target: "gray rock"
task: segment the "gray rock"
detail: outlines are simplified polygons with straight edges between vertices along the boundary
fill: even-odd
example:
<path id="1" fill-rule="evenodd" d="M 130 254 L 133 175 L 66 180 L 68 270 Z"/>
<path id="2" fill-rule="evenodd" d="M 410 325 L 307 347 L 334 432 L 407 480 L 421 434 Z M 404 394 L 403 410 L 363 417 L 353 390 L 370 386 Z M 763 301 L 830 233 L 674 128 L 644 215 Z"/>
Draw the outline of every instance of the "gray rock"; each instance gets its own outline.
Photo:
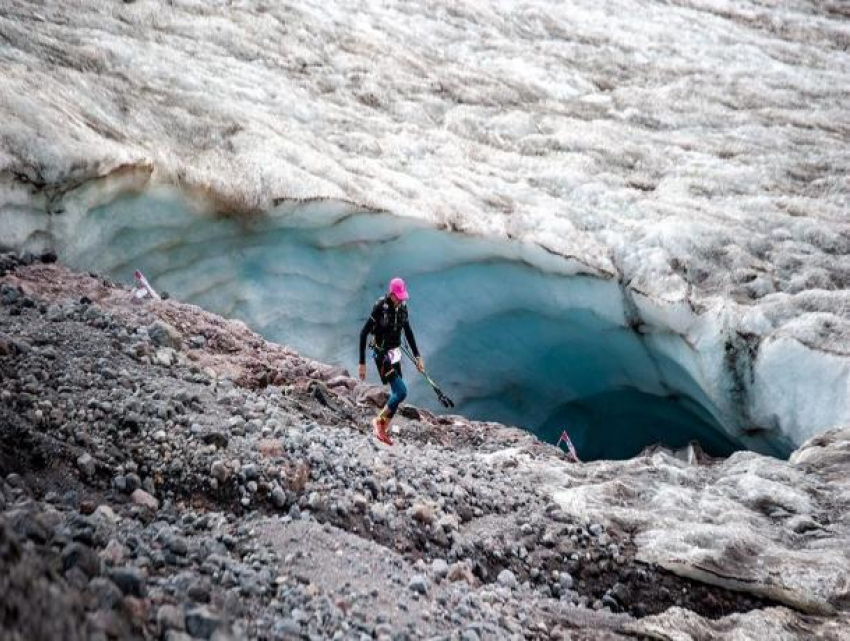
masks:
<path id="1" fill-rule="evenodd" d="M 497 580 L 499 584 L 510 589 L 514 589 L 518 586 L 518 582 L 514 574 L 511 570 L 505 569 L 498 574 Z"/>
<path id="2" fill-rule="evenodd" d="M 0 286 L 0 298 L 3 304 L 10 305 L 16 303 L 23 297 L 23 293 L 17 288 L 5 283 Z"/>
<path id="3" fill-rule="evenodd" d="M 568 571 L 561 571 L 559 578 L 559 584 L 564 591 L 573 589 L 574 582 L 573 578 Z"/>
<path id="4" fill-rule="evenodd" d="M 408 588 L 415 592 L 423 595 L 427 593 L 428 587 L 428 582 L 426 578 L 422 575 L 416 574 L 418 575 L 414 575 L 408 584 Z"/>
<path id="5" fill-rule="evenodd" d="M 148 327 L 148 334 L 152 342 L 159 347 L 165 347 L 177 350 L 181 349 L 182 337 L 179 331 L 169 324 L 161 320 L 157 320 Z"/>
<path id="6" fill-rule="evenodd" d="M 225 482 L 229 476 L 229 472 L 223 461 L 217 460 L 212 463 L 210 470 L 211 476 L 221 483 Z"/>
<path id="7" fill-rule="evenodd" d="M 112 482 L 112 486 L 120 492 L 127 492 L 127 478 L 123 475 L 117 475 L 113 478 Z"/>
<path id="8" fill-rule="evenodd" d="M 185 616 L 179 607 L 169 604 L 164 604 L 157 610 L 157 622 L 160 633 L 164 635 L 169 630 L 185 631 Z"/>
<path id="9" fill-rule="evenodd" d="M 109 578 L 114 582 L 125 595 L 137 597 L 144 597 L 146 592 L 145 585 L 145 578 L 143 574 L 139 569 L 130 567 L 124 567 L 112 570 L 109 574 Z"/>
<path id="10" fill-rule="evenodd" d="M 448 575 L 449 569 L 449 565 L 445 560 L 441 559 L 435 559 L 432 563 L 432 570 L 435 576 L 439 579 L 444 579 Z"/>
<path id="11" fill-rule="evenodd" d="M 179 556 L 186 556 L 188 553 L 188 545 L 185 539 L 181 537 L 175 536 L 168 539 L 167 546 L 170 551 Z"/>
<path id="12" fill-rule="evenodd" d="M 104 577 L 94 577 L 88 584 L 87 591 L 96 608 L 109 610 L 116 606 L 121 600 L 123 595 L 118 586 L 112 581 Z"/>
<path id="13" fill-rule="evenodd" d="M 291 618 L 286 618 L 275 621 L 272 630 L 275 638 L 282 638 L 287 640 L 292 639 L 302 639 L 301 625 Z"/>
<path id="14" fill-rule="evenodd" d="M 101 565 L 100 558 L 94 550 L 87 546 L 77 542 L 72 542 L 63 549 L 61 557 L 62 557 L 63 571 L 67 571 L 75 567 L 81 570 L 90 578 L 98 576 L 101 572 Z"/>
<path id="15" fill-rule="evenodd" d="M 610 593 L 619 603 L 624 604 L 628 603 L 631 597 L 631 593 L 628 587 L 620 582 L 616 582 L 611 588 Z"/>
<path id="16" fill-rule="evenodd" d="M 194 637 L 198 638 L 209 639 L 217 629 L 221 623 L 221 617 L 204 606 L 198 606 L 188 611 L 185 616 L 185 626 L 188 633 Z"/>
<path id="17" fill-rule="evenodd" d="M 126 491 L 131 493 L 137 489 L 141 488 L 141 479 L 137 473 L 131 472 L 126 475 Z"/>
<path id="18" fill-rule="evenodd" d="M 462 632 L 461 637 L 461 641 L 479 641 L 481 638 L 476 629 L 472 628 L 468 628 Z"/>
<path id="19" fill-rule="evenodd" d="M 96 471 L 96 463 L 92 456 L 87 452 L 79 456 L 76 462 L 78 468 L 85 477 L 93 477 Z"/>
<path id="20" fill-rule="evenodd" d="M 142 489 L 136 489 L 131 496 L 132 501 L 136 504 L 155 512 L 159 509 L 159 501 L 149 493 Z"/>
<path id="21" fill-rule="evenodd" d="M 202 581 L 191 584 L 187 591 L 187 596 L 196 603 L 209 603 L 211 596 L 210 586 L 206 583 Z"/>
<path id="22" fill-rule="evenodd" d="M 824 527 L 807 515 L 798 515 L 788 519 L 786 526 L 799 535 L 810 531 L 823 529 Z"/>
<path id="23" fill-rule="evenodd" d="M 279 486 L 274 488 L 271 494 L 271 498 L 274 505 L 279 508 L 284 508 L 286 504 L 287 500 L 286 494 L 284 490 Z"/>
<path id="24" fill-rule="evenodd" d="M 197 335 L 190 337 L 189 342 L 192 347 L 198 349 L 205 347 L 207 342 L 206 338 L 202 335 Z"/>

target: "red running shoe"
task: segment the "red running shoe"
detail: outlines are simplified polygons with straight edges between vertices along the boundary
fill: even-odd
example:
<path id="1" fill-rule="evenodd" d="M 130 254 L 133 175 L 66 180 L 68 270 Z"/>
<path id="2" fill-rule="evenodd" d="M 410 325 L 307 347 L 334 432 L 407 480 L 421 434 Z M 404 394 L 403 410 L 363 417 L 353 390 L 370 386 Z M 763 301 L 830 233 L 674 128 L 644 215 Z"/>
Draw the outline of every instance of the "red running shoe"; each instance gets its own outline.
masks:
<path id="1" fill-rule="evenodd" d="M 372 420 L 373 433 L 378 440 L 392 447 L 393 442 L 388 433 L 388 427 L 391 420 L 385 419 L 381 414 Z"/>

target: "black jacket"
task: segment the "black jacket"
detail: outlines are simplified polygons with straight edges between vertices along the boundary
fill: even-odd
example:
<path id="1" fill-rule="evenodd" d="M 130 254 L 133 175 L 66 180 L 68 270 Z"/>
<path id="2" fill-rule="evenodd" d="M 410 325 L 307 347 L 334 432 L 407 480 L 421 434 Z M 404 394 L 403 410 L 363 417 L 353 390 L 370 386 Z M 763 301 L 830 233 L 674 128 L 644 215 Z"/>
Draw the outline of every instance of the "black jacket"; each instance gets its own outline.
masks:
<path id="1" fill-rule="evenodd" d="M 415 357 L 419 356 L 414 336 L 408 320 L 408 311 L 406 302 L 402 302 L 395 307 L 386 295 L 377 300 L 368 319 L 361 330 L 359 346 L 359 364 L 365 364 L 365 349 L 367 340 L 370 333 L 374 335 L 376 349 L 380 351 L 386 351 L 400 346 L 402 329 Z"/>

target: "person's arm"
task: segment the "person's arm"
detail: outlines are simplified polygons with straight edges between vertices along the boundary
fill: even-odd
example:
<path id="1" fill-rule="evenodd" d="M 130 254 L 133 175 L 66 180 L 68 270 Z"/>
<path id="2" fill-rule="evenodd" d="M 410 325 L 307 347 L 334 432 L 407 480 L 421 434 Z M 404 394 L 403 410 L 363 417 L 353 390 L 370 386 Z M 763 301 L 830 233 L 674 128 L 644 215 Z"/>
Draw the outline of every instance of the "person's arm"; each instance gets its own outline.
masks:
<path id="1" fill-rule="evenodd" d="M 416 343 L 414 335 L 411 327 L 408 321 L 406 321 L 403 326 L 405 336 L 413 354 L 417 358 L 419 358 L 419 354 Z"/>
<path id="2" fill-rule="evenodd" d="M 374 318 L 371 314 L 361 329 L 359 344 L 359 365 L 365 365 L 365 350 L 367 341 L 369 334 L 373 331 L 375 324 Z"/>
<path id="3" fill-rule="evenodd" d="M 403 327 L 405 336 L 416 360 L 416 364 L 417 370 L 421 372 L 424 371 L 424 363 L 418 351 L 414 335 L 411 327 L 409 321 L 405 322 Z"/>

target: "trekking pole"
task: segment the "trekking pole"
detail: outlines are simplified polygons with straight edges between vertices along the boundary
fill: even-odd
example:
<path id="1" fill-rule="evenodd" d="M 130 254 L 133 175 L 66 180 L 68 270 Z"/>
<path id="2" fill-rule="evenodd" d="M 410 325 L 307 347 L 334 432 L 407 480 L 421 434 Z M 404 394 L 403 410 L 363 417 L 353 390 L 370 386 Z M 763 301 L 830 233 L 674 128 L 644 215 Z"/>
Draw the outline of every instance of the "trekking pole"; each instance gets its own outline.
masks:
<path id="1" fill-rule="evenodd" d="M 453 401 L 440 389 L 423 368 L 421 373 L 432 388 L 440 401 L 446 408 L 450 408 L 454 407 Z M 416 361 L 406 344 L 401 344 L 400 349 L 415 365 Z"/>

